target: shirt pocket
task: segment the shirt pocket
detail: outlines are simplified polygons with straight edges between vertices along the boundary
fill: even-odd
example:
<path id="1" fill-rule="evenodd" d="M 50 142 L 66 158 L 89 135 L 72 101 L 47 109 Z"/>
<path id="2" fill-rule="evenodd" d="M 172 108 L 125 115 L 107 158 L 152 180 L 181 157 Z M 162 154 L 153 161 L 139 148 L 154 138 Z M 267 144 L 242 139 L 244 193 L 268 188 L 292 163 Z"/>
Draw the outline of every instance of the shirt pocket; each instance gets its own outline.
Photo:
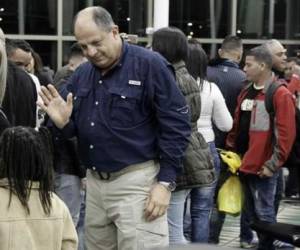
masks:
<path id="1" fill-rule="evenodd" d="M 139 123 L 142 118 L 140 113 L 139 108 L 141 104 L 142 92 L 142 88 L 135 86 L 131 86 L 126 88 L 121 89 L 115 88 L 111 88 L 107 91 L 110 93 L 111 100 L 109 108 L 110 123 L 114 127 L 124 128 L 128 128 L 133 126 Z"/>
<path id="2" fill-rule="evenodd" d="M 76 94 L 73 99 L 73 116 L 77 121 L 80 117 L 80 114 L 82 110 L 82 107 L 84 107 L 83 103 L 88 99 L 88 96 L 90 92 L 90 89 L 84 88 L 82 89 L 80 89 Z M 85 117 L 85 115 L 83 116 Z M 85 119 L 87 118 L 83 118 Z"/>

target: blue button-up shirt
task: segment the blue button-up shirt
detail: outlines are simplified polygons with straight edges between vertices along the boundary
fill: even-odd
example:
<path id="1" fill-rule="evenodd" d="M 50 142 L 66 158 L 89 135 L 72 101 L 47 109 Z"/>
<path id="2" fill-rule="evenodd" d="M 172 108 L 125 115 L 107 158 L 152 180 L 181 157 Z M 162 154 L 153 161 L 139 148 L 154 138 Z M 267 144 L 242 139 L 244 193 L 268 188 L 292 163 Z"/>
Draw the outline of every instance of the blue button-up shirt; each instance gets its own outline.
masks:
<path id="1" fill-rule="evenodd" d="M 129 165 L 155 159 L 159 160 L 161 169 L 157 179 L 164 181 L 175 181 L 176 173 L 181 169 L 183 156 L 190 136 L 189 112 L 184 98 L 176 84 L 170 65 L 158 54 L 140 47 L 123 43 L 122 54 L 119 63 L 106 73 L 102 74 L 100 69 L 88 62 L 80 66 L 71 77 L 65 89 L 60 92 L 65 97 L 70 90 L 73 94 L 73 112 L 70 122 L 61 130 L 65 137 L 70 137 L 76 135 L 78 139 L 80 157 L 85 167 L 104 172 L 112 172 L 117 171 Z"/>

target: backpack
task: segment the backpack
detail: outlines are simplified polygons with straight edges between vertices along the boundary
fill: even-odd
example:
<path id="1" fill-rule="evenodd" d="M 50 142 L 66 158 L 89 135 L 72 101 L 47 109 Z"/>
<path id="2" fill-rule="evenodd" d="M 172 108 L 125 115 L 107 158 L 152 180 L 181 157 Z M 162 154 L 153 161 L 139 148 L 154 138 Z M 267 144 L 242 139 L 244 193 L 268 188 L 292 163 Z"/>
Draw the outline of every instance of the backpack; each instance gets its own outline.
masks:
<path id="1" fill-rule="evenodd" d="M 296 137 L 290 153 L 286 162 L 285 161 L 285 166 L 288 167 L 294 167 L 300 165 L 300 111 L 298 106 L 296 106 L 295 111 L 296 132 Z M 273 96 L 276 90 L 281 86 L 286 86 L 284 83 L 280 82 L 273 82 L 269 87 L 265 95 L 265 105 L 266 109 L 270 116 L 271 125 L 272 127 L 274 126 L 274 122 L 275 112 L 273 104 Z M 298 94 L 296 94 L 297 102 L 298 104 L 298 98 L 299 98 Z"/>

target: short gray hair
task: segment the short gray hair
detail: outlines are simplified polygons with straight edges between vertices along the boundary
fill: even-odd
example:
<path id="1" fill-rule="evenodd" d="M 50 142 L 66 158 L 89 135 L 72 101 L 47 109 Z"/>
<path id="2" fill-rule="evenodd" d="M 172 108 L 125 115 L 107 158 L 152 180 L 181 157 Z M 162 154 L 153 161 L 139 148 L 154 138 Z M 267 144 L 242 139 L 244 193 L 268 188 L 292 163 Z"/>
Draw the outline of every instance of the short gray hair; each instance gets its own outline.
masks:
<path id="1" fill-rule="evenodd" d="M 255 47 L 248 51 L 248 52 L 246 56 L 253 56 L 257 62 L 265 63 L 268 68 L 271 69 L 272 67 L 272 56 L 269 50 L 266 46 L 260 45 L 262 46 L 259 46 Z"/>
<path id="2" fill-rule="evenodd" d="M 282 45 L 278 40 L 274 39 L 269 39 L 271 40 L 267 40 L 264 44 L 261 45 L 266 48 L 271 52 L 269 53 L 273 54 L 273 51 L 274 47 L 280 45 L 278 46 L 282 46 Z"/>

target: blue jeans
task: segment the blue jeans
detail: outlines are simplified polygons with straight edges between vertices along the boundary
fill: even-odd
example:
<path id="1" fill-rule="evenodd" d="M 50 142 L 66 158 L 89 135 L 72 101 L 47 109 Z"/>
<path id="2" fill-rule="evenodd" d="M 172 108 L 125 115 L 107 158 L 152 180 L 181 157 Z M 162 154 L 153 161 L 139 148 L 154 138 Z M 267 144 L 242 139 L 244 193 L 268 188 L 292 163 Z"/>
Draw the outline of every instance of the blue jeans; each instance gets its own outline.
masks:
<path id="1" fill-rule="evenodd" d="M 215 185 L 211 185 L 213 186 L 197 188 L 192 189 L 191 194 L 191 225 L 192 229 L 191 234 L 191 241 L 196 242 L 207 243 L 209 235 L 209 220 L 213 205 L 213 197 L 215 189 Z"/>
<path id="2" fill-rule="evenodd" d="M 184 210 L 185 202 L 187 197 L 190 192 L 190 189 L 183 189 L 185 190 L 175 191 L 177 192 L 172 192 L 171 198 L 169 206 L 167 213 L 168 218 L 169 234 L 169 243 L 173 245 L 174 244 L 186 244 L 189 242 L 185 239 L 183 231 L 183 222 Z"/>
<path id="3" fill-rule="evenodd" d="M 255 175 L 241 175 L 244 192 L 245 198 L 243 209 L 248 217 L 250 222 L 257 220 L 269 223 L 276 223 L 276 219 L 275 208 L 274 204 L 278 178 L 278 173 L 275 173 L 272 177 L 268 178 L 261 178 Z M 259 241 L 258 250 L 271 250 L 275 249 L 273 245 L 274 238 L 266 235 L 258 234 Z"/>
<path id="4" fill-rule="evenodd" d="M 217 180 L 209 186 L 197 188 L 192 189 L 190 196 L 191 202 L 190 208 L 191 220 L 191 230 L 188 229 L 186 230 L 191 232 L 191 242 L 197 242 L 206 243 L 208 242 L 209 234 L 210 217 L 213 206 L 214 196 Z M 216 174 L 218 179 L 220 169 L 220 159 L 215 146 L 214 141 L 209 143 L 211 153 L 213 157 Z M 185 224 L 189 223 L 188 222 L 188 218 L 186 218 Z"/>
<path id="5" fill-rule="evenodd" d="M 54 186 L 55 192 L 65 203 L 69 209 L 71 215 L 75 226 L 75 228 L 77 224 L 79 219 L 80 209 L 81 200 L 80 196 L 80 192 L 81 182 L 79 177 L 74 175 L 65 174 L 61 174 L 55 173 L 55 182 Z"/>
<path id="6" fill-rule="evenodd" d="M 86 249 L 84 243 L 84 223 L 85 215 L 86 197 L 86 192 L 85 190 L 81 190 L 80 194 L 81 200 L 80 213 L 79 220 L 77 224 L 76 229 L 78 236 L 79 242 L 78 246 L 78 250 L 84 250 Z"/>

